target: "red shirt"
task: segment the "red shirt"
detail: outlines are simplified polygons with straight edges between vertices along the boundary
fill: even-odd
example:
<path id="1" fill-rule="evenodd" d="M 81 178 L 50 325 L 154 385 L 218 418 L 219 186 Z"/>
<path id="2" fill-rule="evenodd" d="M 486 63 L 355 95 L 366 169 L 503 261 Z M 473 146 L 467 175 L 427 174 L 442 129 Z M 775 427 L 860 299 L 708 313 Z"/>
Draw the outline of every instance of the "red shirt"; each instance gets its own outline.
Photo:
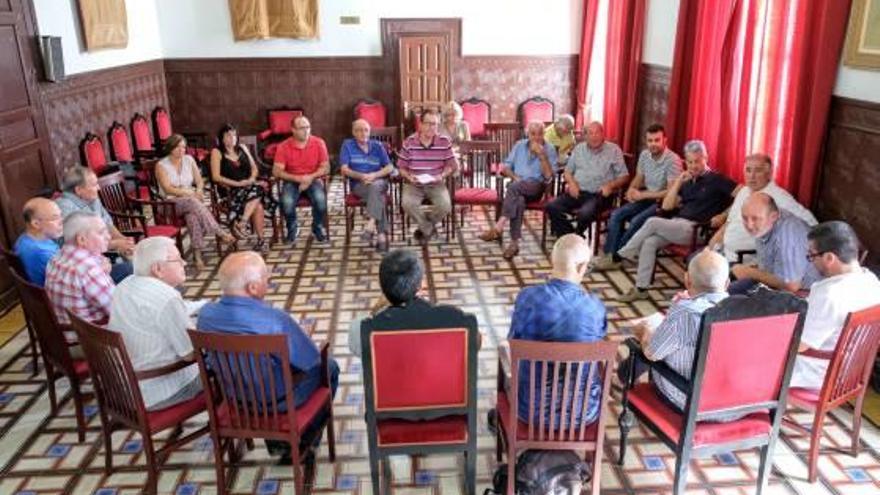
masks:
<path id="1" fill-rule="evenodd" d="M 293 137 L 287 139 L 279 144 L 274 158 L 274 162 L 279 163 L 283 163 L 287 173 L 295 175 L 302 175 L 314 173 L 318 169 L 320 164 L 329 160 L 327 149 L 324 140 L 314 136 L 310 136 L 303 148 L 298 148 Z"/>

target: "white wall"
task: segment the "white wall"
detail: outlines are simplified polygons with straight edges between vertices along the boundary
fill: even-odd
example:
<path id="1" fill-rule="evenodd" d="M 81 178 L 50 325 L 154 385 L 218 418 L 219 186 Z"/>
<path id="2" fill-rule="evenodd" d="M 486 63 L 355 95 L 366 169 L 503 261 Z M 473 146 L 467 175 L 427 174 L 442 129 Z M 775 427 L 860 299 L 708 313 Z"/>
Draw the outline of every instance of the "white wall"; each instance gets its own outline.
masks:
<path id="1" fill-rule="evenodd" d="M 645 23 L 645 33 L 643 41 L 643 47 L 642 62 L 648 64 L 671 67 L 673 60 L 676 29 L 679 6 L 679 0 L 648 0 L 648 5 Z"/>
<path id="2" fill-rule="evenodd" d="M 128 27 L 128 47 L 116 49 L 107 49 L 91 52 L 85 52 L 82 32 L 75 0 L 33 0 L 40 35 L 61 36 L 65 71 L 67 75 L 162 58 L 162 51 L 155 0 L 126 0 Z"/>
<path id="3" fill-rule="evenodd" d="M 880 103 L 880 71 L 862 70 L 840 65 L 833 94 L 850 98 L 875 102 Z"/>
<path id="4" fill-rule="evenodd" d="M 165 58 L 210 57 L 300 57 L 323 56 L 377 56 L 381 54 L 380 18 L 435 17 L 462 18 L 462 54 L 467 55 L 542 55 L 579 53 L 583 0 L 553 0 L 542 2 L 531 0 L 443 0 L 432 2 L 405 0 L 320 0 L 320 40 L 290 40 L 280 39 L 240 42 L 233 41 L 227 0 L 156 0 L 163 50 Z M 360 16 L 360 25 L 340 25 L 339 16 Z"/>

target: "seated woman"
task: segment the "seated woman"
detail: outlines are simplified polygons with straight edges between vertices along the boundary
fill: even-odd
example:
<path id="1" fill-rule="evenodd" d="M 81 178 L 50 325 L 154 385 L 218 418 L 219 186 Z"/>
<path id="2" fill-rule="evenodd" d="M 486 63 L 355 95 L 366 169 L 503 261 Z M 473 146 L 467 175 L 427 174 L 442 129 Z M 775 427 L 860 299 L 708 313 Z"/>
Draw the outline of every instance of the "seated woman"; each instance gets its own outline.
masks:
<path id="1" fill-rule="evenodd" d="M 349 178 L 351 191 L 366 204 L 366 209 L 369 220 L 364 230 L 362 238 L 370 243 L 376 235 L 376 249 L 381 252 L 387 252 L 388 248 L 386 208 L 386 193 L 388 189 L 387 176 L 392 173 L 393 167 L 383 144 L 370 138 L 370 127 L 366 120 L 358 119 L 352 125 L 353 138 L 348 138 L 343 142 L 339 157 L 342 175 Z"/>
<path id="2" fill-rule="evenodd" d="M 177 213 L 184 218 L 190 235 L 195 265 L 200 270 L 205 267 L 201 252 L 206 245 L 205 236 L 216 235 L 223 243 L 231 244 L 236 240 L 233 236 L 222 230 L 203 200 L 204 183 L 198 166 L 193 158 L 186 154 L 186 142 L 183 136 L 174 133 L 167 140 L 164 147 L 164 156 L 157 164 L 155 172 L 160 195 L 166 199 L 175 203 Z"/>
<path id="3" fill-rule="evenodd" d="M 265 212 L 275 212 L 277 203 L 267 189 L 257 182 L 258 166 L 247 147 L 240 144 L 236 128 L 230 124 L 225 124 L 218 133 L 217 138 L 218 146 L 211 151 L 210 160 L 211 179 L 217 186 L 219 196 L 227 200 L 229 208 L 228 216 L 231 223 L 230 228 L 233 234 L 240 239 L 247 238 L 247 225 L 251 224 L 257 240 L 254 249 L 265 253 L 269 248 L 264 240 Z"/>
<path id="4" fill-rule="evenodd" d="M 450 101 L 442 108 L 442 121 L 438 133 L 449 137 L 453 144 L 453 149 L 457 151 L 459 146 L 462 142 L 471 140 L 470 130 L 468 124 L 463 120 L 463 111 L 460 105 L 454 101 Z"/>

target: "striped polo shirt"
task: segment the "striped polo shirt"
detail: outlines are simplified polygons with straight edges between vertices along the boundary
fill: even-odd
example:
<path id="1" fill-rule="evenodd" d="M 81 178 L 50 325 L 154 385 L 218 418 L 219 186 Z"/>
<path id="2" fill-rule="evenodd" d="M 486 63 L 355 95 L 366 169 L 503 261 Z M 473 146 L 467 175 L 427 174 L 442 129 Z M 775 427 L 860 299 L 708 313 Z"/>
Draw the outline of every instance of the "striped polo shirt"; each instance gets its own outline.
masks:
<path id="1" fill-rule="evenodd" d="M 420 140 L 417 132 L 405 139 L 398 157 L 398 167 L 414 175 L 427 174 L 435 177 L 441 175 L 449 161 L 454 159 L 451 140 L 447 137 L 439 134 L 434 136 L 430 145 L 424 146 Z"/>

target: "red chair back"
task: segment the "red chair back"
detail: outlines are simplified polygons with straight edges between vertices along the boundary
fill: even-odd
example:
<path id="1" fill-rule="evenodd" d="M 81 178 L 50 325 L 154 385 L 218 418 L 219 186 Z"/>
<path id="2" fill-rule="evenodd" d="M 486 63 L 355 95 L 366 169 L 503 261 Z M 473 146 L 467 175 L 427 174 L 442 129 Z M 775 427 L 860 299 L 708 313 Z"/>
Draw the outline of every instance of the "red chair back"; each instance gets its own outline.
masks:
<path id="1" fill-rule="evenodd" d="M 524 126 L 533 121 L 550 122 L 554 121 L 555 117 L 555 107 L 553 101 L 539 96 L 535 96 L 521 103 L 518 112 L 520 125 Z"/>
<path id="2" fill-rule="evenodd" d="M 134 148 L 137 152 L 145 152 L 150 153 L 154 151 L 154 146 L 149 123 L 145 117 L 141 113 L 136 113 L 133 117 L 130 124 Z"/>
<path id="3" fill-rule="evenodd" d="M 134 157 L 128 133 L 123 125 L 115 120 L 107 132 L 107 137 L 112 160 L 120 162 L 134 162 Z"/>
<path id="4" fill-rule="evenodd" d="M 243 432 L 253 433 L 254 437 L 273 438 L 284 429 L 282 425 L 289 425 L 289 432 L 279 438 L 286 439 L 293 432 L 298 432 L 293 397 L 293 382 L 290 367 L 290 357 L 286 335 L 236 335 L 189 330 L 198 363 L 203 384 L 210 384 L 205 389 L 212 428 L 217 427 L 220 436 L 242 436 Z M 280 366 L 283 384 L 276 383 L 274 368 Z M 287 392 L 282 398 L 276 394 L 279 386 Z"/>
<path id="5" fill-rule="evenodd" d="M 776 401 L 782 385 L 789 349 L 799 318 L 797 313 L 777 315 L 712 323 L 711 336 L 702 382 L 698 414 L 706 414 L 721 410 Z"/>
<path id="6" fill-rule="evenodd" d="M 80 151 L 82 164 L 92 170 L 98 176 L 102 175 L 108 169 L 108 163 L 103 144 L 98 136 L 88 131 L 85 137 L 80 143 Z"/>
<path id="7" fill-rule="evenodd" d="M 379 101 L 371 99 L 360 99 L 355 106 L 353 113 L 354 119 L 363 119 L 367 121 L 371 128 L 386 126 L 387 110 L 384 104 Z"/>
<path id="8" fill-rule="evenodd" d="M 282 135 L 286 136 L 292 134 L 292 120 L 297 117 L 305 114 L 302 108 L 288 108 L 284 107 L 282 108 L 268 110 L 267 115 L 270 130 L 272 135 Z"/>
<path id="9" fill-rule="evenodd" d="M 164 107 L 158 106 L 153 110 L 152 115 L 154 135 L 159 143 L 163 143 L 173 134 L 170 115 Z"/>
<path id="10" fill-rule="evenodd" d="M 468 405 L 469 341 L 467 328 L 450 328 L 452 329 L 375 331 L 370 333 L 369 350 L 372 364 L 371 369 L 373 405 L 377 413 L 431 409 L 451 409 L 464 408 Z"/>
<path id="11" fill-rule="evenodd" d="M 587 422 L 578 420 L 585 416 L 592 406 L 594 399 L 599 401 L 599 431 L 602 431 L 604 405 L 607 400 L 613 363 L 617 353 L 617 343 L 608 341 L 602 341 L 590 343 L 535 342 L 512 339 L 510 343 L 511 369 L 511 388 L 510 417 L 505 419 L 515 430 L 510 437 L 526 441 L 549 442 L 582 442 L 595 440 L 595 432 L 591 432 Z M 529 384 L 526 397 L 519 397 L 522 368 L 527 369 Z M 517 411 L 519 402 L 529 403 L 528 421 L 520 422 Z M 590 392 L 595 379 L 602 383 L 602 392 L 598 398 L 592 398 Z M 523 439 L 520 427 L 527 429 L 527 435 Z M 536 384 L 536 376 L 542 377 Z"/>
<path id="12" fill-rule="evenodd" d="M 147 423 L 146 410 L 136 376 L 127 352 L 122 334 L 98 326 L 84 320 L 69 312 L 72 326 L 78 335 L 80 344 L 88 362 L 96 395 L 103 414 L 115 421 L 130 427 L 145 430 Z"/>
<path id="13" fill-rule="evenodd" d="M 473 97 L 466 100 L 459 102 L 463 112 L 463 120 L 468 123 L 472 138 L 476 139 L 485 137 L 486 133 L 485 125 L 491 121 L 491 105 L 485 100 Z"/>
<path id="14" fill-rule="evenodd" d="M 827 404 L 827 410 L 861 394 L 869 382 L 880 342 L 880 304 L 857 312 L 850 313 L 839 338 L 825 377 L 820 400 L 820 404 Z"/>

